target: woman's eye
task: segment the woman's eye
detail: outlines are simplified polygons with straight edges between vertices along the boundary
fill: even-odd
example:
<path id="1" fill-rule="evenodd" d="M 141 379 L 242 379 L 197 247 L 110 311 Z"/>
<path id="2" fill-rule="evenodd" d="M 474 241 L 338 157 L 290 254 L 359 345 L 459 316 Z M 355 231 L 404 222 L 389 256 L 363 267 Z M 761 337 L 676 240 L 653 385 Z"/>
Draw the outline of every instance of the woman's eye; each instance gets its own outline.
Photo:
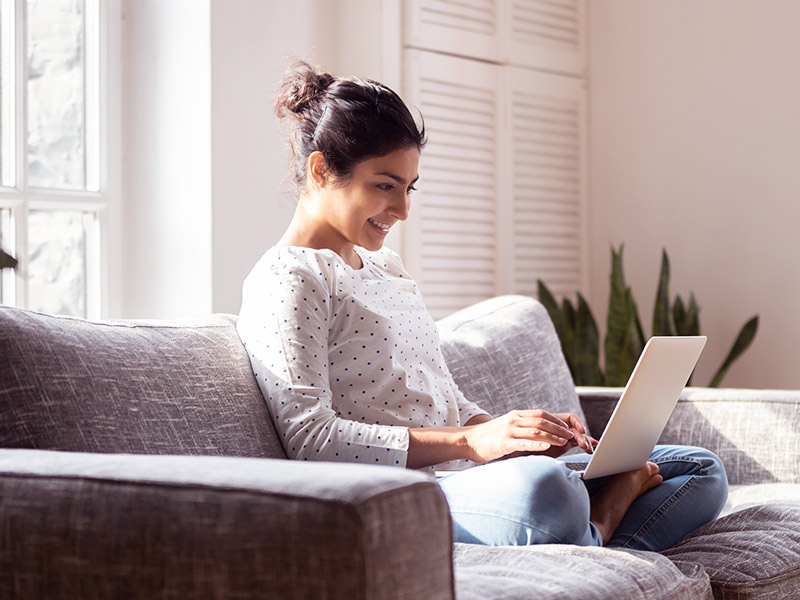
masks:
<path id="1" fill-rule="evenodd" d="M 413 186 L 410 186 L 407 191 L 407 194 L 411 194 L 412 192 L 417 190 L 418 189 Z"/>
<path id="2" fill-rule="evenodd" d="M 393 184 L 378 184 L 377 187 L 382 190 L 385 191 L 390 191 L 395 188 Z"/>

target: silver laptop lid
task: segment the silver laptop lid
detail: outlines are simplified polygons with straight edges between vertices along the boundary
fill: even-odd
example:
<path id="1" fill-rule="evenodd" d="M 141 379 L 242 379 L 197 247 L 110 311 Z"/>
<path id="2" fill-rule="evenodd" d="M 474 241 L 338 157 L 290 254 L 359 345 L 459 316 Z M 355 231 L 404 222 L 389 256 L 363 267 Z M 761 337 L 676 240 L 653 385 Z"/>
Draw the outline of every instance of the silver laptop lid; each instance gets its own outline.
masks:
<path id="1" fill-rule="evenodd" d="M 623 393 L 582 476 L 585 480 L 641 468 L 649 458 L 694 368 L 707 340 L 706 336 L 667 336 L 651 338 L 647 343 L 634 369 Z"/>

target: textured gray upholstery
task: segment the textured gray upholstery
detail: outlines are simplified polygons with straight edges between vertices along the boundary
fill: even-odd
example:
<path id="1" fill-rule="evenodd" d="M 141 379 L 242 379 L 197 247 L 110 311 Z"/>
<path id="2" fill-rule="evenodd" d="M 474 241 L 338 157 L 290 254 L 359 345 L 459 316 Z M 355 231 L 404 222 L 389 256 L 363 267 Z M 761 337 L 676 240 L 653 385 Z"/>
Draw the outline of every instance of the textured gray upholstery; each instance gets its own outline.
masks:
<path id="1" fill-rule="evenodd" d="M 434 480 L 425 474 L 386 467 L 225 457 L 112 455 L 25 450 L 0 450 L 0 599 L 90 598 L 169 599 L 213 598 L 224 599 L 388 599 L 452 599 L 451 532 L 447 503 Z"/>
<path id="2" fill-rule="evenodd" d="M 749 390 L 688 388 L 682 395 L 658 443 L 704 446 L 719 455 L 724 463 L 730 485 L 775 482 L 800 482 L 800 392 L 780 390 Z M 622 391 L 620 388 L 579 388 L 581 401 L 590 417 L 590 425 L 595 433 L 602 431 Z"/>
<path id="3" fill-rule="evenodd" d="M 677 566 L 659 554 L 641 551 L 558 545 L 545 545 L 520 548 L 479 546 L 456 544 L 455 552 L 456 570 L 456 595 L 459 600 L 483 600 L 487 599 L 526 600 L 535 598 L 651 600 L 655 598 L 674 600 L 705 600 L 712 598 L 708 577 L 701 567 L 689 564 Z"/>
<path id="4" fill-rule="evenodd" d="M 799 598 L 800 503 L 790 504 L 800 485 L 800 392 L 689 389 L 679 403 L 661 441 L 709 447 L 722 457 L 732 484 L 738 484 L 725 517 L 703 527 L 663 554 L 576 547 L 492 548 L 458 545 L 451 556 L 451 528 L 443 493 L 429 476 L 391 467 L 264 460 L 285 457 L 234 326 L 235 317 L 219 315 L 193 320 L 94 323 L 0 306 L 0 449 L 0 515 L 0 599 L 168 598 L 282 598 L 447 599 L 522 598 L 711 598 L 752 598 Z M 531 298 L 507 295 L 481 303 L 440 321 L 443 352 L 463 394 L 496 415 L 516 407 L 582 413 L 594 434 L 599 437 L 621 390 L 580 389 L 580 405 L 547 312 Z"/>
<path id="5" fill-rule="evenodd" d="M 513 409 L 539 408 L 552 412 L 574 412 L 586 422 L 572 379 L 552 323 L 544 307 L 531 297 L 508 295 L 489 299 L 457 312 L 439 321 L 442 350 L 449 368 L 459 388 L 466 397 L 494 416 L 499 416 Z"/>
<path id="6" fill-rule="evenodd" d="M 223 315 L 184 321 L 135 321 L 96 323 L 0 306 L 0 356 L 4 357 L 0 377 L 0 447 L 31 448 L 94 452 L 120 452 L 150 454 L 184 454 L 229 455 L 286 458 L 253 375 L 248 358 L 235 330 L 235 317 Z"/>
<path id="7" fill-rule="evenodd" d="M 798 505 L 769 504 L 754 507 L 732 513 L 702 527 L 663 554 L 669 557 L 677 565 L 701 565 L 708 575 L 716 598 L 726 600 L 778 600 L 800 598 L 800 509 Z"/>

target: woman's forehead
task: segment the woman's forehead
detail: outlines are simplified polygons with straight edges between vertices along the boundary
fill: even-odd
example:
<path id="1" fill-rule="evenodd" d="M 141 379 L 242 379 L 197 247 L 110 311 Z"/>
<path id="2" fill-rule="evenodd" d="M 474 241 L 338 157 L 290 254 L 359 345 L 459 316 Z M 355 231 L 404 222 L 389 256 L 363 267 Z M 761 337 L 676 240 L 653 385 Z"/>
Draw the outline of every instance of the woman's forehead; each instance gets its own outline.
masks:
<path id="1" fill-rule="evenodd" d="M 416 148 L 403 148 L 395 151 L 389 154 L 372 158 L 362 162 L 357 166 L 357 170 L 361 170 L 365 174 L 374 175 L 381 174 L 389 176 L 395 175 L 394 179 L 401 178 L 407 183 L 419 177 L 417 173 L 420 153 Z"/>

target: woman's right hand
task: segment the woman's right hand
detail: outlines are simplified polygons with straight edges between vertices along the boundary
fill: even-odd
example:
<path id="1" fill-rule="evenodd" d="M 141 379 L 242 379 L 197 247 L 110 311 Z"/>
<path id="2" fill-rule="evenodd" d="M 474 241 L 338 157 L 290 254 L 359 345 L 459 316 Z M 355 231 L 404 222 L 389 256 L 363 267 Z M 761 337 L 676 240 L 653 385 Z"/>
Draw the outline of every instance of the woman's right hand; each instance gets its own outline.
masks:
<path id="1" fill-rule="evenodd" d="M 470 427 L 465 434 L 468 449 L 468 457 L 472 462 L 482 463 L 497 459 L 516 452 L 539 452 L 547 450 L 552 446 L 562 446 L 575 436 L 563 419 L 545 411 L 538 410 L 514 410 L 500 417 Z"/>

